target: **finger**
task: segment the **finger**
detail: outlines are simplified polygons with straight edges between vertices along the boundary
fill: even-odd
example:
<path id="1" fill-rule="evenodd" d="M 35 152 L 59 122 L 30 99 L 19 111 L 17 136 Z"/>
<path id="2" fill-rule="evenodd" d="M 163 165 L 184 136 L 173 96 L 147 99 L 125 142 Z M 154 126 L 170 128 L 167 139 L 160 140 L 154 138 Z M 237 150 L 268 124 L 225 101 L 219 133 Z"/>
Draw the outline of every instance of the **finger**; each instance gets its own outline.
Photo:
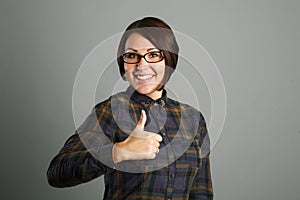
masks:
<path id="1" fill-rule="evenodd" d="M 142 134 L 144 137 L 145 138 L 153 139 L 153 138 L 156 133 L 147 131 L 143 131 Z M 155 138 L 155 140 L 156 140 L 156 139 Z"/>
<path id="2" fill-rule="evenodd" d="M 147 118 L 146 114 L 144 110 L 141 111 L 141 115 L 140 119 L 137 124 L 137 127 L 141 128 L 143 131 Z"/>
<path id="3" fill-rule="evenodd" d="M 156 157 L 156 153 L 150 153 L 146 155 L 146 159 L 154 159 Z"/>
<path id="4" fill-rule="evenodd" d="M 162 140 L 162 139 L 161 135 L 154 133 L 153 134 L 153 139 L 159 142 L 163 141 Z"/>
<path id="5" fill-rule="evenodd" d="M 153 145 L 157 148 L 160 146 L 160 143 L 156 141 L 154 141 Z"/>
<path id="6" fill-rule="evenodd" d="M 152 147 L 152 152 L 155 153 L 157 153 L 158 152 L 158 148 L 155 146 Z"/>

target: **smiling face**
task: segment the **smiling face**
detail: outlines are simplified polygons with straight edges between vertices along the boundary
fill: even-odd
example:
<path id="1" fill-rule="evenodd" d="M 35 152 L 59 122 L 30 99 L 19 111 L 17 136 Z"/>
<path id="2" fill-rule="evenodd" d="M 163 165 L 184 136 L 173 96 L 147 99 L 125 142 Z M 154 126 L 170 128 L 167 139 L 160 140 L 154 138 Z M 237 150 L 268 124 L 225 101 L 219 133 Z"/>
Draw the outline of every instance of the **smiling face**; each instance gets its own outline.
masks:
<path id="1" fill-rule="evenodd" d="M 162 91 L 157 91 L 161 84 L 163 80 L 165 72 L 165 61 L 164 59 L 159 62 L 155 63 L 149 63 L 142 57 L 139 62 L 140 63 L 132 64 L 124 63 L 124 67 L 127 80 L 130 82 L 131 86 L 141 94 L 145 94 L 151 98 L 155 100 L 162 96 Z M 125 53 L 136 53 L 143 56 L 147 53 L 151 52 L 155 52 L 159 51 L 152 43 L 141 35 L 137 33 L 132 33 L 127 40 L 125 46 Z"/>

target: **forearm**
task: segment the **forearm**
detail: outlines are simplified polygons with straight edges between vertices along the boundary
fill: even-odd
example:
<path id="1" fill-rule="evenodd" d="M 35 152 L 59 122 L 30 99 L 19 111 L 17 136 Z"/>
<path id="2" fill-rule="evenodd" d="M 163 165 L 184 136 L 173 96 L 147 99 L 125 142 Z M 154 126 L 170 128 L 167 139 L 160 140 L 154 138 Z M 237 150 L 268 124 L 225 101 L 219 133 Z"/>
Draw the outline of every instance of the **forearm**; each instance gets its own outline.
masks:
<path id="1" fill-rule="evenodd" d="M 51 162 L 47 172 L 47 176 L 49 184 L 54 187 L 68 187 L 80 184 L 81 183 L 87 182 L 93 179 L 98 177 L 106 172 L 109 168 L 103 164 L 97 159 L 85 148 L 77 134 L 74 134 L 66 143 L 65 145 L 59 153 Z"/>
<path id="2" fill-rule="evenodd" d="M 209 136 L 207 130 L 205 121 L 202 115 L 200 115 L 200 119 L 199 123 L 198 132 L 196 138 L 196 142 L 197 142 L 199 146 L 199 150 L 200 161 L 198 166 L 199 170 L 194 179 L 193 185 L 191 189 L 190 195 L 190 199 L 209 200 L 213 199 L 213 191 L 211 174 L 210 159 L 210 141 Z"/>
<path id="3" fill-rule="evenodd" d="M 201 165 L 197 174 L 194 180 L 193 185 L 191 189 L 190 195 L 190 199 L 208 200 L 212 200 L 213 198 L 213 192 L 211 175 L 210 168 L 210 161 L 209 156 L 208 156 L 201 159 Z"/>

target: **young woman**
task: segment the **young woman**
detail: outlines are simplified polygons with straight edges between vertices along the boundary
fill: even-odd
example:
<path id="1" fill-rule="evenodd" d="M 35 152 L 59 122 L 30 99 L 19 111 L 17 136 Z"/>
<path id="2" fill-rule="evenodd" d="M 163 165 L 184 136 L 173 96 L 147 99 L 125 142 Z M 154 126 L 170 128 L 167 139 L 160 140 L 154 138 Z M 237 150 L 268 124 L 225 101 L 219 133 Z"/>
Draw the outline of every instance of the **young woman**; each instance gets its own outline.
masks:
<path id="1" fill-rule="evenodd" d="M 120 74 L 130 84 L 127 90 L 113 95 L 106 100 L 96 105 L 92 112 L 85 121 L 67 141 L 56 157 L 52 160 L 47 173 L 49 184 L 55 187 L 67 187 L 90 181 L 104 174 L 105 188 L 104 199 L 212 199 L 213 195 L 210 171 L 209 152 L 209 141 L 205 121 L 201 113 L 190 106 L 171 99 L 167 96 L 167 92 L 164 87 L 177 65 L 179 48 L 172 30 L 166 23 L 159 19 L 152 17 L 147 17 L 130 24 L 122 36 L 119 46 L 117 58 Z"/>

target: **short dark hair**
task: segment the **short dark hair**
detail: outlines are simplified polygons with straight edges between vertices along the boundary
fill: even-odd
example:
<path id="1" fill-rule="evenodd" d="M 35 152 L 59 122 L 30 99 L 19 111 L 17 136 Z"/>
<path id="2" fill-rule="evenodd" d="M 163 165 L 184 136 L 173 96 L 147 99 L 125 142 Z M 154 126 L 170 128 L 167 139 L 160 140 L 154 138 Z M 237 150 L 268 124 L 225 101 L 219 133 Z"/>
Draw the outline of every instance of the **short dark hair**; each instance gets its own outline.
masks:
<path id="1" fill-rule="evenodd" d="M 176 68 L 178 60 L 178 56 L 179 48 L 174 34 L 170 26 L 160 19 L 153 17 L 146 17 L 136 21 L 129 25 L 123 34 L 119 44 L 117 55 L 117 60 L 119 67 L 120 75 L 123 77 L 125 73 L 124 62 L 122 56 L 125 50 L 125 45 L 127 40 L 132 33 L 139 33 L 153 44 L 154 46 L 162 51 L 164 56 L 166 68 L 164 77 L 163 82 L 159 90 L 163 89 L 165 84 L 167 83 L 171 75 Z"/>

